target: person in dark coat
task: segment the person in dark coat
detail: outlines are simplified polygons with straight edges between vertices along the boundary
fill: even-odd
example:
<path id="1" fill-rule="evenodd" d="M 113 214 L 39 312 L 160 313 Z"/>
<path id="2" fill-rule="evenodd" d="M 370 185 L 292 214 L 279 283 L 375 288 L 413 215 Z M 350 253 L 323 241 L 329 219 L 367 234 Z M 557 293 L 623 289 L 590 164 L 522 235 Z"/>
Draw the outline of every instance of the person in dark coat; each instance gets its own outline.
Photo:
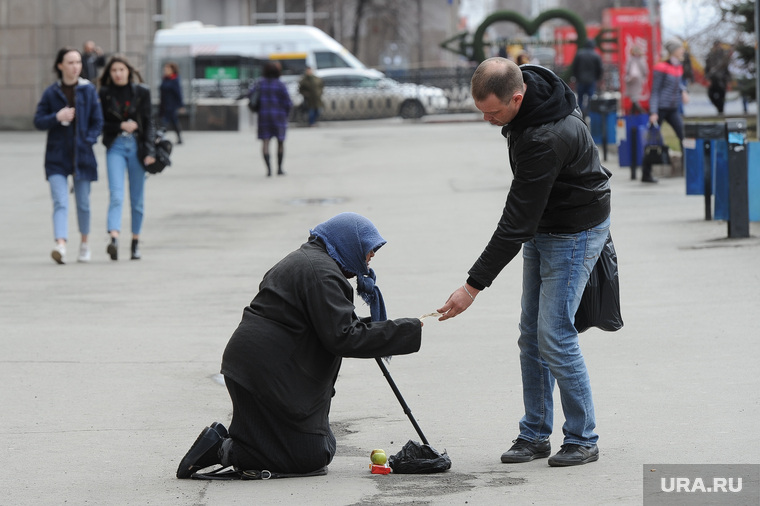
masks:
<path id="1" fill-rule="evenodd" d="M 103 68 L 106 63 L 106 58 L 101 48 L 95 44 L 93 40 L 88 40 L 83 44 L 82 63 L 82 70 L 81 77 L 95 83 L 98 77 L 99 69 Z"/>
<path id="2" fill-rule="evenodd" d="M 218 464 L 242 470 L 266 470 L 279 473 L 313 473 L 325 469 L 336 453 L 336 440 L 330 428 L 329 414 L 334 388 L 343 357 L 372 358 L 414 353 L 420 349 L 422 322 L 419 318 L 387 319 L 382 295 L 377 286 L 375 272 L 367 265 L 377 250 L 386 243 L 370 220 L 355 213 L 342 213 L 312 228 L 307 242 L 281 260 L 266 273 L 252 302 L 244 310 L 242 320 L 229 341 L 223 355 L 221 370 L 234 408 L 229 432 L 217 421 L 204 429 L 178 466 L 177 478 L 189 478 L 203 468 Z M 357 277 L 357 291 L 370 307 L 371 318 L 359 318 L 355 313 L 353 288 L 348 280 Z"/>
<path id="3" fill-rule="evenodd" d="M 62 48 L 57 55 L 54 68 L 59 80 L 45 90 L 38 104 L 34 118 L 35 128 L 48 131 L 45 156 L 45 174 L 50 186 L 53 203 L 53 219 L 55 246 L 51 253 L 53 260 L 62 265 L 66 260 L 66 246 L 68 235 L 68 176 L 72 176 L 73 186 L 77 207 L 78 223 L 81 239 L 78 261 L 87 262 L 92 258 L 88 242 L 90 226 L 90 183 L 97 180 L 97 163 L 93 148 L 103 126 L 103 117 L 97 92 L 94 85 L 81 77 L 82 59 L 79 52 L 72 48 Z"/>
<path id="4" fill-rule="evenodd" d="M 708 94 L 709 100 L 716 108 L 719 115 L 722 115 L 724 111 L 726 92 L 729 84 L 733 79 L 729 70 L 729 66 L 731 62 L 731 49 L 716 39 L 713 45 L 707 56 L 704 71 L 706 76 L 709 81 Z"/>
<path id="5" fill-rule="evenodd" d="M 553 467 L 583 465 L 599 459 L 590 381 L 575 325 L 575 315 L 587 282 L 609 234 L 611 205 L 610 172 L 602 166 L 590 130 L 577 109 L 576 97 L 566 83 L 550 70 L 536 65 L 518 65 L 504 58 L 490 58 L 481 63 L 473 75 L 471 89 L 475 105 L 483 114 L 484 120 L 501 127 L 501 135 L 507 139 L 509 165 L 514 175 L 500 220 L 486 247 L 468 272 L 465 284 L 455 290 L 439 311 L 442 321 L 457 316 L 473 304 L 479 292 L 490 286 L 501 271 L 522 249 L 522 291 L 518 346 L 520 351 L 524 412 L 519 424 L 520 431 L 512 447 L 501 455 L 502 463 L 522 463 L 551 456 L 550 438 L 553 429 L 554 387 L 558 385 L 565 422 L 562 428 L 564 439 L 561 449 L 547 461 Z"/>
<path id="6" fill-rule="evenodd" d="M 304 104 L 308 111 L 308 125 L 311 127 L 315 125 L 319 117 L 320 111 L 323 107 L 322 97 L 324 84 L 322 79 L 314 74 L 311 68 L 307 67 L 304 74 L 299 82 L 299 93 L 303 96 Z"/>
<path id="7" fill-rule="evenodd" d="M 571 67 L 571 73 L 576 82 L 576 90 L 578 103 L 585 118 L 588 114 L 588 108 L 589 102 L 596 92 L 596 83 L 602 78 L 603 70 L 602 61 L 600 55 L 594 50 L 595 46 L 594 41 L 589 39 L 582 48 L 579 48 L 573 61 Z"/>
<path id="8" fill-rule="evenodd" d="M 181 130 L 179 124 L 178 111 L 185 107 L 181 87 L 179 76 L 179 68 L 177 64 L 173 62 L 167 62 L 163 68 L 163 76 L 160 88 L 160 101 L 159 112 L 164 128 L 171 126 L 177 134 L 177 144 L 182 144 Z"/>
<path id="9" fill-rule="evenodd" d="M 265 64 L 263 71 L 262 78 L 255 83 L 249 92 L 249 96 L 259 93 L 259 106 L 257 126 L 258 130 L 258 138 L 262 140 L 262 153 L 267 169 L 267 176 L 271 176 L 271 169 L 269 143 L 272 138 L 277 138 L 277 147 L 278 175 L 284 175 L 283 165 L 284 147 L 288 122 L 288 116 L 292 107 L 292 101 L 286 88 L 279 78 L 281 74 L 280 65 L 276 62 L 270 61 Z"/>
<path id="10" fill-rule="evenodd" d="M 152 118 L 150 90 L 142 81 L 141 77 L 124 56 L 114 55 L 109 60 L 100 79 L 100 98 L 104 116 L 103 143 L 107 147 L 106 155 L 110 195 L 107 222 L 107 230 L 110 236 L 107 252 L 112 260 L 118 260 L 118 240 L 121 229 L 122 209 L 125 191 L 125 176 L 129 182 L 132 239 L 131 246 L 131 260 L 140 260 L 139 239 L 144 216 L 144 187 L 146 179 L 145 166 L 155 163 L 155 126 Z"/>

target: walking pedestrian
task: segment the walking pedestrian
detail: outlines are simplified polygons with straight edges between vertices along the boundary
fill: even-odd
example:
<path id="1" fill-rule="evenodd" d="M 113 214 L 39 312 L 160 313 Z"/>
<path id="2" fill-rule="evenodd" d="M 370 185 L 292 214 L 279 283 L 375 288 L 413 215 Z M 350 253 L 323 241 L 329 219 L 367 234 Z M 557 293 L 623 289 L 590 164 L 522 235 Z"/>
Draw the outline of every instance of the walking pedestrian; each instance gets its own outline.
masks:
<path id="1" fill-rule="evenodd" d="M 280 80 L 281 70 L 277 62 L 270 61 L 265 64 L 261 78 L 253 86 L 249 92 L 249 96 L 258 95 L 259 109 L 257 116 L 257 134 L 262 143 L 262 155 L 266 165 L 268 178 L 272 173 L 269 144 L 273 137 L 277 139 L 277 151 L 278 175 L 284 175 L 283 165 L 284 149 L 289 113 L 292 107 L 292 102 L 285 86 Z"/>
<path id="2" fill-rule="evenodd" d="M 104 116 L 103 143 L 107 147 L 106 155 L 110 195 L 107 222 L 107 230 L 111 239 L 106 250 L 112 260 L 118 260 L 118 241 L 121 229 L 122 212 L 125 190 L 125 176 L 129 183 L 132 240 L 131 245 L 131 260 L 140 260 L 139 238 L 144 218 L 144 201 L 146 174 L 145 166 L 155 162 L 155 128 L 151 112 L 152 107 L 149 87 L 145 86 L 139 73 L 123 55 L 114 55 L 109 60 L 100 79 L 100 98 Z"/>
<path id="3" fill-rule="evenodd" d="M 731 50 L 718 40 L 715 40 L 713 45 L 706 58 L 705 67 L 705 76 L 709 81 L 708 92 L 708 96 L 711 102 L 716 108 L 719 115 L 723 114 L 724 110 L 726 93 L 728 86 L 732 79 L 729 67 L 731 63 Z"/>
<path id="4" fill-rule="evenodd" d="M 579 48 L 571 65 L 571 73 L 576 82 L 576 90 L 578 103 L 584 118 L 588 116 L 588 112 L 589 102 L 595 94 L 597 81 L 601 80 L 603 73 L 602 59 L 595 50 L 595 44 L 593 40 L 589 39 L 585 43 L 583 47 Z"/>
<path id="5" fill-rule="evenodd" d="M 642 46 L 638 44 L 634 44 L 631 48 L 626 62 L 624 78 L 625 84 L 625 94 L 629 97 L 631 104 L 629 114 L 634 115 L 647 113 L 641 103 L 645 97 L 645 84 L 647 83 L 649 75 L 649 67 L 646 60 L 646 52 Z"/>
<path id="6" fill-rule="evenodd" d="M 664 44 L 667 55 L 665 59 L 659 62 L 654 66 L 652 76 L 652 85 L 650 97 L 650 112 L 649 123 L 660 125 L 666 121 L 673 129 L 679 141 L 680 149 L 683 154 L 683 115 L 682 111 L 683 105 L 688 103 L 689 97 L 683 77 L 683 69 L 682 62 L 685 50 L 683 43 L 677 39 L 670 39 Z M 642 163 L 642 182 L 654 183 L 658 180 L 651 175 L 651 163 Z"/>
<path id="7" fill-rule="evenodd" d="M 53 204 L 53 223 L 55 246 L 51 253 L 53 260 L 59 264 L 66 263 L 66 248 L 68 237 L 68 202 L 69 196 L 68 177 L 72 176 L 81 241 L 77 261 L 89 263 L 91 256 L 88 239 L 90 228 L 90 183 L 97 180 L 97 162 L 93 149 L 103 126 L 103 118 L 96 88 L 92 83 L 80 76 L 82 68 L 81 54 L 76 49 L 65 47 L 58 51 L 54 65 L 54 70 L 59 80 L 46 88 L 37 106 L 33 124 L 38 129 L 47 131 L 45 158 L 45 173 L 50 187 Z"/>
<path id="8" fill-rule="evenodd" d="M 167 62 L 163 67 L 163 75 L 160 87 L 160 99 L 159 114 L 164 128 L 171 126 L 176 133 L 177 139 L 177 144 L 182 144 L 181 129 L 179 123 L 178 111 L 185 107 L 179 76 L 179 66 L 174 62 Z"/>
<path id="9" fill-rule="evenodd" d="M 304 102 L 307 108 L 308 120 L 309 127 L 314 126 L 319 118 L 320 111 L 323 107 L 322 96 L 324 85 L 322 79 L 315 75 L 310 67 L 307 67 L 299 83 L 299 93 L 303 96 Z"/>
<path id="10" fill-rule="evenodd" d="M 82 70 L 81 77 L 95 83 L 98 77 L 99 70 L 104 67 L 106 60 L 103 50 L 91 40 L 87 40 L 83 45 L 82 62 Z"/>

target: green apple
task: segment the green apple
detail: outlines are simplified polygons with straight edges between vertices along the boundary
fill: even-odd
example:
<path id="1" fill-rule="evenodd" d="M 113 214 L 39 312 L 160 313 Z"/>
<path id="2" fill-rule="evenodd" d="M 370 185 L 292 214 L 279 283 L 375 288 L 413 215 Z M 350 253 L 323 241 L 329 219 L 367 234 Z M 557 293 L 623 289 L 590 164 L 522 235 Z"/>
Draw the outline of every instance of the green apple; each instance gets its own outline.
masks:
<path id="1" fill-rule="evenodd" d="M 383 449 L 377 449 L 372 451 L 370 457 L 373 464 L 378 465 L 384 465 L 387 461 L 387 457 Z"/>

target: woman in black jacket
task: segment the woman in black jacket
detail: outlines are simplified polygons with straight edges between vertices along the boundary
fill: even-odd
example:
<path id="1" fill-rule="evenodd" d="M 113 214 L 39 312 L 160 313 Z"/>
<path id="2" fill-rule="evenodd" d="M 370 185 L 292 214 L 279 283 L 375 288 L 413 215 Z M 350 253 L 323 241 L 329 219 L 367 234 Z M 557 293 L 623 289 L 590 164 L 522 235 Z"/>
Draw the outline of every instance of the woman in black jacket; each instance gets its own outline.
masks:
<path id="1" fill-rule="evenodd" d="M 125 174 L 129 181 L 131 212 L 132 241 L 131 246 L 131 259 L 135 260 L 140 258 L 138 243 L 144 212 L 144 186 L 146 177 L 145 166 L 155 162 L 155 129 L 151 113 L 151 101 L 149 88 L 142 84 L 142 79 L 140 75 L 123 56 L 115 55 L 108 62 L 100 79 L 100 99 L 104 115 L 103 143 L 107 149 L 107 166 L 110 196 L 107 224 L 107 229 L 111 239 L 106 251 L 114 261 L 118 259 L 118 239 L 121 228 L 121 221 Z"/>

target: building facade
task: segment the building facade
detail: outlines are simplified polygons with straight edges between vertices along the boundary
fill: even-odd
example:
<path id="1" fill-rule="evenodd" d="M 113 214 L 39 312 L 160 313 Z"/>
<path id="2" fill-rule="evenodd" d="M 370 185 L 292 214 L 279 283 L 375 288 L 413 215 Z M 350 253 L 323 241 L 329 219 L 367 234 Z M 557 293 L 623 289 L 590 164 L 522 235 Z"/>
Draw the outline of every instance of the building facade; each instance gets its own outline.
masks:
<path id="1" fill-rule="evenodd" d="M 45 88 L 55 81 L 54 58 L 60 48 L 70 46 L 81 50 L 85 41 L 92 40 L 107 54 L 123 53 L 151 83 L 161 77 L 152 75 L 150 52 L 155 30 L 186 21 L 197 21 L 218 25 L 243 25 L 264 23 L 309 24 L 318 27 L 340 42 L 368 66 L 384 70 L 449 67 L 462 64 L 461 57 L 441 48 L 440 43 L 458 31 L 460 0 L 388 0 L 384 2 L 367 2 L 359 12 L 359 0 L 185 0 L 0 0 L 0 129 L 31 129 L 35 107 Z"/>

